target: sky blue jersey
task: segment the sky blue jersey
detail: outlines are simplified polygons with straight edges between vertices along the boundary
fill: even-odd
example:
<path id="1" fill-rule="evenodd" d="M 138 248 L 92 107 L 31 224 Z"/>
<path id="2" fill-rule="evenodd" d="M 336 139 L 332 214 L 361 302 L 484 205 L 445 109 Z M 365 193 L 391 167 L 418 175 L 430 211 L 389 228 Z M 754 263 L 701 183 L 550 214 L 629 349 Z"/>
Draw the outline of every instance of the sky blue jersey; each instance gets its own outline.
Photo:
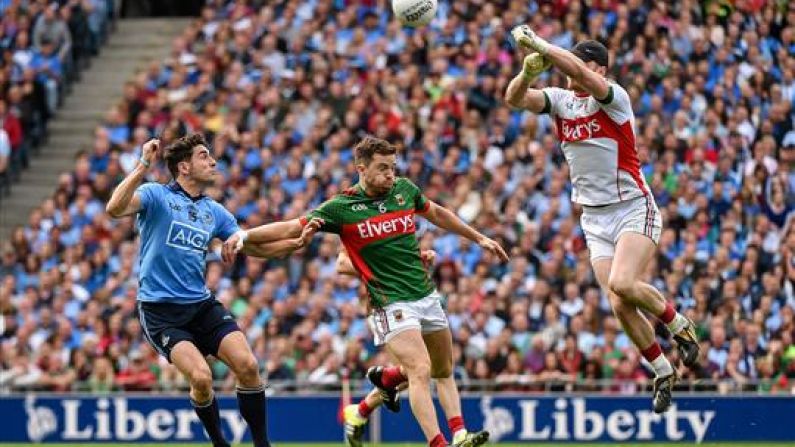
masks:
<path id="1" fill-rule="evenodd" d="M 210 241 L 215 237 L 225 240 L 240 229 L 234 216 L 221 205 L 212 199 L 203 195 L 191 197 L 177 182 L 167 185 L 148 183 L 137 188 L 141 203 L 141 209 L 137 215 L 136 222 L 141 238 L 139 262 L 140 266 L 138 300 L 148 302 L 192 303 L 209 298 L 210 292 L 205 283 L 206 256 Z"/>

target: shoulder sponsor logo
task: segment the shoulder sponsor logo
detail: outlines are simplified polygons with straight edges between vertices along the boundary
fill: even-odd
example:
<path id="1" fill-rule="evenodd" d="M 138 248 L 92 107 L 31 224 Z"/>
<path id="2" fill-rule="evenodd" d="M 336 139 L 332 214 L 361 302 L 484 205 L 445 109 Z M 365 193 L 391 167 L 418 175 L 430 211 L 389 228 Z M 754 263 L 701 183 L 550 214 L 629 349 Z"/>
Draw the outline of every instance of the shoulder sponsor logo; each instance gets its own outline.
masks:
<path id="1" fill-rule="evenodd" d="M 182 206 L 172 201 L 169 201 L 169 206 L 171 210 L 176 211 L 178 212 L 182 210 Z"/>
<path id="2" fill-rule="evenodd" d="M 402 194 L 399 193 L 395 195 L 395 198 L 399 206 L 404 206 L 406 202 L 402 195 Z"/>
<path id="3" fill-rule="evenodd" d="M 210 234 L 206 231 L 177 221 L 172 221 L 169 230 L 166 243 L 168 246 L 182 250 L 190 251 L 198 253 L 203 253 L 207 251 L 210 238 Z"/>

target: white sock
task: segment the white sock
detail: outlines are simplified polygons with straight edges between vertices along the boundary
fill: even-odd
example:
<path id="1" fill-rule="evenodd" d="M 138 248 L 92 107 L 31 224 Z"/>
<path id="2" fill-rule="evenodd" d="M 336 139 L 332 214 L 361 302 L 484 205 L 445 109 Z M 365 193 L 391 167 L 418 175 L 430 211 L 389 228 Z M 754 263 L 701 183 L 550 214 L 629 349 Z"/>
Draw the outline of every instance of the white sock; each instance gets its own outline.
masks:
<path id="1" fill-rule="evenodd" d="M 453 438 L 454 442 L 460 437 L 466 436 L 467 432 L 468 433 L 466 429 L 465 428 L 461 428 L 453 434 Z"/>
<path id="2" fill-rule="evenodd" d="M 676 334 L 686 327 L 690 322 L 681 314 L 677 312 L 674 318 L 670 323 L 666 324 L 667 328 L 672 334 Z"/>
<path id="3" fill-rule="evenodd" d="M 670 375 L 674 373 L 673 369 L 670 363 L 663 353 L 651 362 L 651 364 L 657 377 L 664 377 Z"/>

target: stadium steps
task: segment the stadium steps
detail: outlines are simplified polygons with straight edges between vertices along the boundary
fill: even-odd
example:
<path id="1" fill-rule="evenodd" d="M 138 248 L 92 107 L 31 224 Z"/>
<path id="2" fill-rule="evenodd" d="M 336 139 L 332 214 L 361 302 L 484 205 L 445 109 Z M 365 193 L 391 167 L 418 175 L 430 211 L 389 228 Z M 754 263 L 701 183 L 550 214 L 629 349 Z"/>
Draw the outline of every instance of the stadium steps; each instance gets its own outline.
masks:
<path id="1" fill-rule="evenodd" d="M 131 79 L 138 70 L 145 69 L 151 61 L 160 61 L 169 54 L 172 40 L 185 29 L 190 19 L 123 19 L 97 57 L 92 60 L 90 68 L 81 73 L 80 80 L 72 85 L 72 89 L 48 126 L 48 139 L 31 158 L 29 168 L 21 173 L 20 183 L 13 185 L 10 196 L 0 199 L 0 241 L 7 239 L 15 226 L 27 224 L 31 210 L 37 206 L 47 197 L 51 197 L 57 185 L 59 175 L 64 172 L 71 172 L 74 166 L 74 158 L 79 150 L 91 150 L 93 143 L 93 131 L 102 120 L 109 107 L 122 98 L 124 82 Z"/>

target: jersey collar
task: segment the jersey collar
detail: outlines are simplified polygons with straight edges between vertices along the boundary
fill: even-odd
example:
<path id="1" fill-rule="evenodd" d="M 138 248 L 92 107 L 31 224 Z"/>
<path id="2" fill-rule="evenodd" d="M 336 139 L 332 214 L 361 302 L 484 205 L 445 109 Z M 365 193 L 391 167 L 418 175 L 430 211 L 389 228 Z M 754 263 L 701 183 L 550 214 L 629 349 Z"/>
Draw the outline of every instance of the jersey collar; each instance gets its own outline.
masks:
<path id="1" fill-rule="evenodd" d="M 183 195 L 188 198 L 194 202 L 197 202 L 206 197 L 204 194 L 200 194 L 197 196 L 191 196 L 177 181 L 173 181 L 168 184 L 168 188 L 173 192 Z"/>

